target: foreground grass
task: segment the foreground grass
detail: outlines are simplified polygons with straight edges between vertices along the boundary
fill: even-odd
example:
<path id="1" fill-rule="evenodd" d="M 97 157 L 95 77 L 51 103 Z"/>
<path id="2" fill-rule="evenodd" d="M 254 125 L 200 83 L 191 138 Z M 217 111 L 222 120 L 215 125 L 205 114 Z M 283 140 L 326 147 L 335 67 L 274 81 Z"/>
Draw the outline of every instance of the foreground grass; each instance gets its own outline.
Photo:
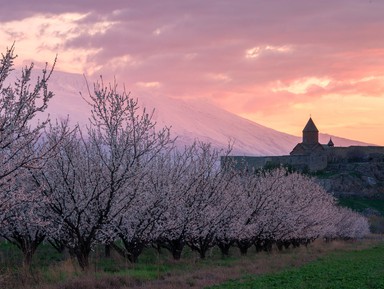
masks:
<path id="1" fill-rule="evenodd" d="M 87 272 L 82 272 L 78 267 L 75 260 L 59 255 L 46 245 L 42 246 L 37 256 L 32 271 L 27 274 L 21 271 L 14 260 L 13 249 L 7 244 L 0 246 L 0 288 L 25 289 L 94 289 L 118 289 L 137 288 L 156 289 L 203 288 L 228 281 L 229 279 L 236 280 L 222 285 L 227 287 L 212 287 L 216 288 L 292 288 L 286 286 L 285 282 L 290 282 L 292 273 L 288 273 L 283 286 L 281 284 L 276 287 L 254 287 L 253 282 L 259 279 L 251 276 L 259 276 L 265 274 L 284 272 L 289 268 L 306 268 L 302 265 L 314 266 L 312 262 L 319 259 L 335 258 L 340 254 L 345 254 L 362 252 L 366 257 L 363 263 L 375 264 L 376 256 L 381 256 L 384 260 L 383 251 L 384 244 L 381 236 L 381 240 L 367 240 L 356 242 L 335 241 L 330 243 L 325 243 L 319 240 L 309 246 L 285 250 L 280 252 L 275 249 L 270 253 L 257 253 L 252 249 L 247 256 L 241 256 L 235 247 L 231 252 L 231 257 L 222 258 L 218 249 L 214 248 L 206 260 L 200 260 L 197 254 L 189 250 L 185 250 L 182 260 L 175 262 L 165 249 L 160 254 L 155 250 L 150 248 L 146 249 L 138 264 L 131 264 L 115 254 L 109 259 L 103 257 L 102 247 L 94 252 L 91 269 Z M 353 265 L 360 261 L 351 256 L 346 259 Z M 364 253 L 367 248 L 373 248 L 367 250 L 377 250 L 374 254 Z M 297 288 L 318 288 L 306 285 L 302 287 L 296 284 Z M 325 266 L 338 266 L 346 261 Z M 8 270 L 4 267 L 1 261 L 6 261 Z M 274 275 L 265 275 L 269 278 L 275 279 Z M 359 287 L 363 288 L 384 288 L 384 287 Z M 238 287 L 245 286 L 250 282 L 250 287 Z M 370 273 L 377 272 L 374 268 Z M 349 288 L 340 286 L 336 288 Z M 11 266 L 14 261 L 15 267 Z"/>
<path id="2" fill-rule="evenodd" d="M 359 251 L 345 252 L 336 252 L 301 267 L 293 269 L 285 270 L 279 273 L 263 275 L 258 277 L 252 276 L 248 276 L 240 280 L 229 281 L 221 285 L 210 287 L 212 289 L 223 289 L 236 288 L 240 289 L 253 288 L 283 288 L 287 289 L 310 288 L 316 289 L 365 288 L 384 288 L 384 245 L 382 244 L 372 248 Z"/>

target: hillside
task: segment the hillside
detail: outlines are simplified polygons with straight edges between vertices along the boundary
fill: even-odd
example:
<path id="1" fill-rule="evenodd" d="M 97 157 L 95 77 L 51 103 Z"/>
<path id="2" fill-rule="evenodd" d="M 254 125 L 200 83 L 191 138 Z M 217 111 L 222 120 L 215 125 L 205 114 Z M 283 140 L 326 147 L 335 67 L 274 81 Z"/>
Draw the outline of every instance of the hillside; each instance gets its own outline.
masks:
<path id="1" fill-rule="evenodd" d="M 210 143 L 219 148 L 227 148 L 229 141 L 234 142 L 233 155 L 261 156 L 266 155 L 287 155 L 297 143 L 301 141 L 301 137 L 295 136 L 272 129 L 246 119 L 224 110 L 201 99 L 197 100 L 185 100 L 169 98 L 163 96 L 137 95 L 133 91 L 131 96 L 139 99 L 139 106 L 147 108 L 147 111 L 155 110 L 154 119 L 159 126 L 169 126 L 173 135 L 178 138 L 177 142 L 178 146 L 183 147 L 191 143 L 196 139 Z M 87 95 L 87 88 L 84 76 L 80 75 L 55 71 L 49 82 L 49 89 L 53 91 L 55 95 L 50 104 L 48 110 L 52 118 L 65 118 L 69 115 L 72 123 L 78 123 L 86 125 L 90 109 L 81 97 L 80 92 L 85 96 Z M 361 142 L 332 136 L 333 141 L 336 146 L 367 145 Z M 320 134 L 321 143 L 327 143 L 331 136 L 326 134 Z M 296 133 L 301 135 L 301 130 Z M 89 86 L 92 90 L 92 82 Z M 307 120 L 303 120 L 303 125 Z"/>
<path id="2" fill-rule="evenodd" d="M 329 192 L 336 196 L 349 197 L 361 197 L 379 199 L 384 199 L 384 160 L 374 160 L 376 161 L 352 162 L 348 162 L 332 163 L 328 165 L 326 169 L 320 172 L 316 176 L 322 186 Z"/>

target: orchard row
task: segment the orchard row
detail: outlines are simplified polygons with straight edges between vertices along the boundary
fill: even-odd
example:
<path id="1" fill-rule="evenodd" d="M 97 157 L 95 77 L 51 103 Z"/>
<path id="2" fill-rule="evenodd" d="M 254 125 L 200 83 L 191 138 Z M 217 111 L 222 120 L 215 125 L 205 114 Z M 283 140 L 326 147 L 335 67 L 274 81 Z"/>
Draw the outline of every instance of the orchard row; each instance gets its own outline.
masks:
<path id="1" fill-rule="evenodd" d="M 36 122 L 36 118 L 44 111 L 53 95 L 47 86 L 52 70 L 45 69 L 36 83 L 31 84 L 30 77 L 33 66 L 25 68 L 20 78 L 12 85 L 5 84 L 13 65 L 14 53 L 12 46 L 3 56 L 0 69 L 0 235 L 18 246 L 23 253 L 25 266 L 29 266 L 35 250 L 45 239 L 59 250 L 67 249 L 76 258 L 83 269 L 88 269 L 90 252 L 98 244 L 107 244 L 134 263 L 145 247 L 152 245 L 167 248 L 177 260 L 186 245 L 195 250 L 204 258 L 208 249 L 217 245 L 225 255 L 231 246 L 237 246 L 244 255 L 250 246 L 256 245 L 257 250 L 269 250 L 273 243 L 280 248 L 307 243 L 317 238 L 360 238 L 369 232 L 367 220 L 355 212 L 337 206 L 334 198 L 307 176 L 288 172 L 282 168 L 269 171 L 237 171 L 231 163 L 220 163 L 220 157 L 230 154 L 230 148 L 226 151 L 213 148 L 210 144 L 197 142 L 185 148 L 177 147 L 168 127 L 158 128 L 152 118 L 153 113 L 140 108 L 138 102 L 127 93 L 117 91 L 117 85 L 104 86 L 102 80 L 83 98 L 89 103 L 91 116 L 85 129 L 70 125 L 68 120 L 53 122 L 48 120 Z"/>

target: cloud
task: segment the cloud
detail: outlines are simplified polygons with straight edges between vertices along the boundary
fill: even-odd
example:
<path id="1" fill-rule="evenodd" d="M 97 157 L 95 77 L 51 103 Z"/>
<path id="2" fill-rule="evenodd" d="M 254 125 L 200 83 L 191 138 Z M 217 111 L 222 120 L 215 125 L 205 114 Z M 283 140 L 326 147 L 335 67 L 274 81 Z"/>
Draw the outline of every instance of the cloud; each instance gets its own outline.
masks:
<path id="1" fill-rule="evenodd" d="M 271 45 L 268 45 L 264 46 L 257 46 L 246 50 L 245 54 L 245 58 L 251 59 L 260 57 L 263 54 L 267 52 L 278 53 L 286 53 L 291 51 L 292 49 L 289 45 L 275 46 Z"/>
<path id="2" fill-rule="evenodd" d="M 292 82 L 285 85 L 280 81 L 277 81 L 276 88 L 272 88 L 272 91 L 275 92 L 283 91 L 287 91 L 294 94 L 304 94 L 309 92 L 312 88 L 317 87 L 325 88 L 330 84 L 331 80 L 327 78 L 307 77 L 295 80 Z"/>
<path id="3" fill-rule="evenodd" d="M 384 28 L 384 1 L 346 0 L 333 1 L 277 0 L 266 1 L 258 0 L 182 0 L 164 0 L 160 1 L 142 0 L 123 1 L 82 0 L 52 1 L 47 0 L 25 1 L 8 1 L 0 12 L 0 38 L 3 43 L 17 41 L 16 46 L 21 45 L 20 56 L 26 51 L 31 51 L 31 58 L 38 51 L 41 57 L 59 54 L 59 67 L 71 71 L 104 76 L 125 83 L 126 87 L 174 97 L 201 97 L 208 98 L 225 108 L 240 114 L 260 116 L 273 115 L 277 118 L 285 113 L 305 110 L 311 102 L 315 103 L 335 94 L 345 97 L 383 97 L 384 38 L 380 37 Z"/>
<path id="4" fill-rule="evenodd" d="M 147 88 L 157 88 L 161 86 L 161 83 L 156 81 L 152 81 L 154 82 L 137 82 L 136 85 L 140 87 Z"/>

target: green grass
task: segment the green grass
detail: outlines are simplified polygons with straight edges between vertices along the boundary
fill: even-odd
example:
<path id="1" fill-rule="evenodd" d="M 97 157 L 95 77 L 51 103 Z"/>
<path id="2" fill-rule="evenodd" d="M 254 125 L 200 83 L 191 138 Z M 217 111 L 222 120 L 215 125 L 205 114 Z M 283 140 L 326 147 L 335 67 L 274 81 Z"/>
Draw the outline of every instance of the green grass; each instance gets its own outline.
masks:
<path id="1" fill-rule="evenodd" d="M 314 173 L 311 173 L 310 176 L 313 176 L 320 179 L 326 179 L 331 177 L 335 175 L 336 175 L 336 173 L 331 171 L 321 170 L 322 171 L 318 171 Z"/>
<path id="2" fill-rule="evenodd" d="M 342 252 L 334 253 L 299 268 L 291 269 L 274 274 L 268 274 L 260 276 L 247 276 L 240 280 L 233 280 L 220 285 L 214 286 L 208 288 L 215 289 L 227 289 L 232 288 L 243 289 L 274 288 L 297 289 L 303 288 L 324 289 L 363 288 L 380 289 L 384 288 L 384 244 L 373 248 L 360 251 Z"/>
<path id="3" fill-rule="evenodd" d="M 370 227 L 372 233 L 384 234 L 384 199 L 370 199 L 362 197 L 354 196 L 352 197 L 345 197 L 339 198 L 339 203 L 341 206 L 350 208 L 358 212 L 363 212 L 368 209 L 372 209 L 380 214 L 369 215 L 367 216 L 369 221 Z"/>
<path id="4" fill-rule="evenodd" d="M 307 288 L 384 288 L 384 284 L 378 283 L 377 278 L 384 275 L 384 244 L 377 246 L 377 243 L 349 242 L 324 243 L 318 241 L 308 248 L 299 248 L 270 254 L 258 253 L 251 249 L 247 256 L 240 256 L 237 247 L 231 251 L 231 257 L 222 258 L 218 248 L 213 248 L 205 260 L 200 260 L 197 253 L 185 248 L 182 260 L 174 261 L 168 251 L 162 250 L 160 254 L 153 248 L 146 248 L 136 264 L 130 263 L 113 252 L 112 258 L 105 258 L 103 246 L 97 246 L 93 252 L 90 260 L 91 266 L 90 271 L 82 272 L 73 260 L 56 252 L 49 244 L 43 244 L 35 257 L 32 275 L 22 282 L 18 281 L 23 275 L 16 268 L 2 272 L 2 266 L 10 264 L 10 262 L 19 263 L 14 257 L 20 256 L 17 248 L 6 242 L 0 242 L 0 288 L 36 289 L 43 285 L 48 289 L 67 288 L 126 288 L 127 284 L 149 284 L 153 280 L 178 280 L 182 278 L 182 286 L 165 288 L 187 288 L 193 285 L 201 288 L 210 284 L 211 279 L 218 280 L 216 284 L 228 279 L 229 274 L 236 272 L 231 278 L 244 278 L 237 281 L 232 281 L 213 288 Z M 258 274 L 277 271 L 294 266 L 300 266 L 308 263 L 299 269 L 287 270 L 277 274 L 271 274 L 260 277 L 250 274 Z M 345 287 L 353 280 L 364 281 L 362 276 L 366 276 L 366 283 L 356 283 L 361 287 Z M 324 256 L 328 251 L 333 252 L 337 249 L 340 254 L 333 253 L 328 257 L 321 257 L 318 262 L 306 263 L 310 260 Z M 361 249 L 374 246 L 374 249 L 360 252 L 351 250 Z M 9 278 L 5 286 L 1 285 L 1 277 Z M 325 287 L 317 287 L 316 279 Z M 112 282 L 116 285 L 104 285 Z M 344 248 L 349 248 L 347 252 Z M 333 283 L 337 285 L 331 287 Z"/>
<path id="5" fill-rule="evenodd" d="M 341 206 L 348 207 L 356 211 L 361 212 L 368 208 L 371 208 L 376 210 L 379 212 L 384 216 L 384 200 L 374 199 L 370 199 L 359 197 L 347 197 L 342 198 L 339 198 L 339 203 Z"/>
<path id="6" fill-rule="evenodd" d="M 54 262 L 58 262 L 64 259 L 62 254 L 55 249 L 47 242 L 42 242 L 37 249 L 33 258 L 33 264 L 39 264 L 39 266 L 48 266 Z M 13 244 L 5 240 L 0 240 L 0 263 L 1 265 L 1 261 L 5 261 L 10 264 L 20 266 L 22 258 L 22 254 L 20 250 Z"/>

